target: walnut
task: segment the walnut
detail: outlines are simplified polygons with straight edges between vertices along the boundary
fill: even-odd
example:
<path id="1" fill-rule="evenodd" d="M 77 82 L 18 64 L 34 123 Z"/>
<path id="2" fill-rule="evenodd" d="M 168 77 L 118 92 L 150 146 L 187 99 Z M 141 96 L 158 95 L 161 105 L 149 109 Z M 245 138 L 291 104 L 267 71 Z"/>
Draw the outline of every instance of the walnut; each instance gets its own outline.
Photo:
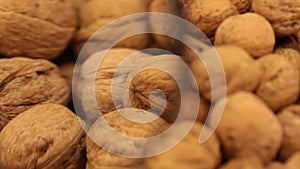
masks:
<path id="1" fill-rule="evenodd" d="M 199 136 L 203 126 L 201 123 L 196 122 L 191 130 L 185 138 L 177 145 L 173 148 L 166 152 L 160 155 L 145 159 L 150 169 L 169 169 L 173 168 L 188 169 L 214 169 L 220 165 L 221 161 L 221 157 L 220 144 L 216 135 L 215 134 L 206 142 L 202 144 L 199 143 Z M 184 130 L 184 126 L 189 125 L 189 122 L 182 122 L 176 125 L 176 133 L 172 133 L 162 138 L 168 140 L 176 139 L 178 132 Z M 154 147 L 149 146 L 151 149 L 160 148 L 164 146 L 170 141 L 161 141 L 161 143 L 154 145 Z"/>
<path id="2" fill-rule="evenodd" d="M 254 12 L 259 14 L 266 18 L 268 20 L 269 20 L 273 27 L 278 37 L 282 37 L 294 34 L 295 33 L 300 30 L 300 0 L 253 0 L 253 2 L 252 7 Z"/>
<path id="3" fill-rule="evenodd" d="M 216 130 L 223 148 L 223 156 L 228 159 L 238 157 L 245 157 L 254 156 L 260 159 L 265 164 L 267 164 L 275 158 L 282 142 L 283 135 L 281 126 L 271 109 L 266 106 L 257 96 L 249 92 L 241 91 L 228 96 L 225 103 L 225 107 L 222 118 Z M 212 117 L 215 116 L 215 112 L 218 111 L 223 102 L 219 100 L 216 104 L 212 112 Z M 209 123 L 213 122 L 215 118 L 210 118 Z"/>
<path id="4" fill-rule="evenodd" d="M 48 169 L 53 168 L 62 169 L 83 168 L 84 150 L 85 148 L 84 139 L 85 135 L 81 126 L 76 116 L 69 110 L 63 106 L 55 104 L 45 104 L 41 105 L 37 105 L 21 114 L 8 123 L 0 133 L 0 168 L 20 169 L 25 168 L 43 168 Z"/>
<path id="5" fill-rule="evenodd" d="M 0 0 L 0 23 L 1 21 L 0 30 L 0 53 L 7 56 L 13 56 L 11 57 L 21 56 L 33 58 L 52 59 L 56 58 L 66 47 L 69 42 L 72 38 L 76 25 L 76 20 L 75 11 L 70 0 L 60 1 L 62 0 L 32 0 L 28 1 L 16 0 L 12 1 Z"/>
<path id="6" fill-rule="evenodd" d="M 252 57 L 244 50 L 236 46 L 227 45 L 223 46 L 218 46 L 214 48 L 209 49 L 205 52 L 210 53 L 216 52 L 218 54 L 224 68 L 227 84 L 227 94 L 230 94 L 240 90 L 254 91 L 259 83 L 262 74 L 262 70 Z M 199 90 L 202 94 L 207 100 L 211 100 L 211 85 L 210 78 L 206 69 L 203 63 L 199 59 L 193 61 L 190 66 L 196 78 L 198 84 Z M 244 75 L 247 74 L 247 76 Z"/>
<path id="7" fill-rule="evenodd" d="M 264 55 L 268 54 L 272 52 L 275 44 L 275 35 L 272 27 L 268 21 L 260 15 L 252 13 L 247 13 L 239 15 L 232 16 L 225 20 L 219 27 L 216 32 L 215 39 L 215 45 L 229 44 L 233 44 L 242 47 L 248 51 L 253 57 L 260 57 Z"/>
<path id="8" fill-rule="evenodd" d="M 11 120 L 19 114 L 37 104 L 52 103 L 67 104 L 69 100 L 70 90 L 65 80 L 59 74 L 59 69 L 55 65 L 50 62 L 46 60 L 40 59 L 30 59 L 26 58 L 16 57 L 17 58 L 4 59 L 0 59 L 0 130 Z"/>
<path id="9" fill-rule="evenodd" d="M 258 96 L 260 96 L 266 103 L 269 106 L 275 111 L 277 111 L 284 107 L 289 105 L 293 103 L 298 99 L 299 93 L 299 74 L 296 68 L 291 65 L 286 59 L 276 54 L 271 54 L 261 58 L 257 61 L 264 70 L 263 76 L 258 88 L 256 92 Z"/>
<path id="10" fill-rule="evenodd" d="M 252 158 L 238 158 L 232 159 L 219 168 L 220 169 L 264 169 L 264 167 L 260 161 L 255 158 L 251 157 Z"/>
<path id="11" fill-rule="evenodd" d="M 284 133 L 283 142 L 280 152 L 279 157 L 282 160 L 286 160 L 290 157 L 291 157 L 294 152 L 300 151 L 300 145 L 299 143 L 300 133 L 298 129 L 300 126 L 300 117 L 299 119 L 300 111 L 300 105 L 293 105 L 284 109 L 278 114 L 278 118 L 283 128 Z"/>
<path id="12" fill-rule="evenodd" d="M 144 166 L 143 159 L 139 158 L 129 158 L 111 153 L 110 152 L 115 151 L 128 154 L 126 155 L 136 155 L 132 153 L 139 153 L 139 156 L 143 154 L 147 146 L 133 140 L 128 141 L 128 143 L 126 139 L 116 139 L 114 135 L 109 132 L 108 127 L 112 127 L 117 132 L 126 136 L 130 138 L 146 138 L 155 136 L 165 130 L 169 125 L 163 120 L 159 118 L 149 123 L 139 123 L 131 121 L 121 115 L 134 116 L 135 119 L 144 119 L 156 117 L 157 116 L 153 114 L 142 110 L 134 109 L 120 109 L 115 111 L 107 113 L 97 120 L 89 130 L 88 135 L 86 139 L 87 155 L 87 168 L 93 169 L 100 168 L 104 168 L 109 166 L 113 168 L 131 167 L 134 168 L 143 168 L 140 166 Z M 101 143 L 107 145 L 112 145 L 113 150 L 106 151 L 100 147 L 95 143 Z M 108 124 L 107 126 L 106 121 Z"/>
<path id="13" fill-rule="evenodd" d="M 250 10 L 252 4 L 252 0 L 231 0 L 240 13 L 242 13 L 246 12 Z"/>
<path id="14" fill-rule="evenodd" d="M 216 30 L 221 23 L 223 21 L 230 16 L 238 14 L 238 11 L 230 0 L 200 0 L 202 1 L 196 0 L 190 0 L 183 4 L 183 17 L 197 26 L 204 33 L 205 33 L 208 38 L 210 38 L 214 36 Z"/>

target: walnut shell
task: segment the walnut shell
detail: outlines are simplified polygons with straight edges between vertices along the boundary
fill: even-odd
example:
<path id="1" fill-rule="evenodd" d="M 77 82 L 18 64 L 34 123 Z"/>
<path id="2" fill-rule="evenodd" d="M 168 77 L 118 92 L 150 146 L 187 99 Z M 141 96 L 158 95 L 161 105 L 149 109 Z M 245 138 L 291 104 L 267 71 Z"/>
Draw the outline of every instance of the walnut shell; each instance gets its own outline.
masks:
<path id="1" fill-rule="evenodd" d="M 60 76 L 58 67 L 47 60 L 37 59 L 39 60 L 18 57 L 16 58 L 4 59 L 0 59 L 0 118 L 0 131 L 8 122 L 21 113 L 26 110 L 37 104 L 52 103 L 67 104 L 69 100 L 70 90 L 65 80 Z"/>
<path id="2" fill-rule="evenodd" d="M 291 158 L 290 157 L 286 163 L 286 169 L 298 169 L 300 165 L 300 152 L 295 153 Z"/>
<path id="3" fill-rule="evenodd" d="M 75 46 L 75 53 L 78 54 L 85 43 L 89 45 L 86 49 L 82 55 L 89 56 L 95 52 L 100 49 L 101 50 L 107 48 L 108 41 L 119 39 L 117 38 L 128 31 L 128 26 L 136 25 L 136 30 L 147 30 L 148 26 L 144 19 L 140 19 L 136 18 L 129 24 L 126 22 L 118 23 L 117 32 L 115 27 L 108 28 L 97 35 L 94 35 L 93 34 L 101 28 L 107 24 L 121 17 L 136 13 L 147 12 L 148 2 L 147 0 L 133 0 L 129 1 L 125 0 L 118 0 L 114 1 L 108 0 L 91 0 L 82 4 L 79 10 L 80 24 L 80 28 L 76 35 L 74 44 Z M 138 35 L 125 39 L 118 43 L 115 47 L 121 47 L 138 49 L 142 49 L 147 46 L 150 39 L 146 33 L 142 35 Z M 94 39 L 91 41 L 86 42 L 92 35 Z M 133 31 L 131 26 L 130 28 L 132 32 Z"/>
<path id="4" fill-rule="evenodd" d="M 48 1 L 40 0 L 33 0 L 27 1 L 17 0 L 13 1 L 1 0 L 0 3 L 0 53 L 7 56 L 21 56 L 33 58 L 54 59 L 65 49 L 72 37 L 76 27 L 76 20 L 75 11 L 70 0 L 63 1 L 57 0 Z"/>
<path id="5" fill-rule="evenodd" d="M 298 70 L 294 67 L 284 58 L 276 54 L 271 54 L 266 56 L 265 56 L 257 61 L 264 70 L 263 76 L 258 88 L 256 92 L 258 96 L 260 96 L 266 103 L 270 107 L 275 111 L 277 111 L 284 107 L 285 107 L 293 103 L 298 99 L 299 93 L 299 75 Z"/>
<path id="6" fill-rule="evenodd" d="M 226 45 L 224 46 L 218 46 L 213 49 L 208 49 L 207 52 L 217 52 L 222 63 L 225 72 L 227 87 L 227 94 L 230 94 L 240 90 L 254 91 L 259 83 L 262 73 L 262 71 L 258 64 L 256 64 L 254 59 L 244 50 L 236 46 Z M 190 66 L 196 78 L 198 84 L 199 90 L 204 97 L 208 100 L 211 100 L 211 85 L 210 78 L 204 65 L 199 59 L 193 61 Z M 247 76 L 244 75 L 247 74 Z"/>
<path id="7" fill-rule="evenodd" d="M 240 13 L 243 13 L 249 11 L 249 8 L 250 10 L 252 4 L 252 0 L 231 0 Z"/>
<path id="8" fill-rule="evenodd" d="M 279 155 L 280 160 L 286 160 L 290 157 L 291 157 L 294 152 L 300 151 L 300 145 L 299 141 L 300 135 L 299 129 L 300 125 L 300 120 L 299 116 L 300 114 L 300 105 L 293 105 L 284 109 L 278 114 L 278 118 L 283 128 L 284 137 L 283 138 L 283 142 Z"/>
<path id="9" fill-rule="evenodd" d="M 144 152 L 147 145 L 142 145 L 132 140 L 130 142 L 126 142 L 126 140 L 116 140 L 112 134 L 106 128 L 111 127 L 117 132 L 131 138 L 145 138 L 152 137 L 159 134 L 167 128 L 168 124 L 163 120 L 159 118 L 154 121 L 150 123 L 137 123 L 129 120 L 124 117 L 120 113 L 133 116 L 136 118 L 142 119 L 146 117 L 155 117 L 156 115 L 142 110 L 132 109 L 120 109 L 106 114 L 101 117 L 101 119 L 98 119 L 88 131 L 88 135 L 86 139 L 87 155 L 87 167 L 92 169 L 105 168 L 109 166 L 113 168 L 121 167 L 127 167 L 140 168 L 140 166 L 143 166 L 143 159 L 139 158 L 129 158 L 121 156 L 116 155 L 106 151 L 97 145 L 94 141 L 98 143 L 102 143 L 106 145 L 113 145 L 114 150 L 120 152 L 126 152 L 132 155 L 137 152 L 142 153 Z M 106 121 L 108 125 L 104 122 Z"/>
<path id="10" fill-rule="evenodd" d="M 266 106 L 258 97 L 251 93 L 247 92 L 241 91 L 228 96 L 226 100 L 225 107 L 222 118 L 216 130 L 222 145 L 223 149 L 223 153 L 224 157 L 228 159 L 236 157 L 243 157 L 254 156 L 259 158 L 264 164 L 268 164 L 270 162 L 275 158 L 280 147 L 282 142 L 282 129 L 279 123 L 271 109 Z M 212 112 L 212 116 L 214 116 L 215 111 L 218 111 L 221 103 L 224 102 L 217 102 Z M 209 118 L 210 122 L 213 122 L 214 118 Z"/>
<path id="11" fill-rule="evenodd" d="M 190 0 L 185 3 L 182 10 L 183 10 L 183 17 L 197 26 L 204 33 L 205 33 L 208 38 L 209 38 L 213 37 L 217 28 L 218 28 L 222 21 L 231 16 L 234 15 L 238 14 L 238 11 L 230 0 L 221 0 L 223 1 L 215 0 Z"/>
<path id="12" fill-rule="evenodd" d="M 219 169 L 264 169 L 264 167 L 260 161 L 255 158 L 234 158 L 236 159 L 231 159 L 231 160 L 220 167 Z"/>
<path id="13" fill-rule="evenodd" d="M 272 52 L 275 45 L 275 35 L 272 27 L 268 21 L 260 15 L 252 13 L 247 13 L 239 15 L 232 16 L 225 20 L 219 27 L 216 32 L 215 39 L 215 45 L 229 44 L 233 44 L 242 47 L 248 51 L 253 57 L 260 57 L 264 55 L 268 54 Z"/>
<path id="14" fill-rule="evenodd" d="M 268 20 L 269 20 L 273 27 L 278 37 L 282 37 L 294 34 L 295 33 L 300 30 L 300 10 L 299 8 L 300 4 L 300 0 L 253 0 L 252 7 L 254 12 L 259 14 L 266 18 Z"/>
<path id="15" fill-rule="evenodd" d="M 295 66 L 299 73 L 300 76 L 300 56 L 299 52 L 291 48 L 277 48 L 275 51 L 275 53 L 280 55 L 281 56 L 282 56 L 288 60 L 291 64 Z"/>
<path id="16" fill-rule="evenodd" d="M 32 169 L 36 168 L 51 169 L 55 168 L 60 169 L 67 169 L 82 168 L 81 164 L 84 156 L 84 139 L 85 135 L 78 119 L 72 112 L 63 106 L 54 104 L 44 104 L 42 105 L 37 105 L 21 114 L 7 124 L 0 134 L 0 168 L 21 169 L 25 168 Z"/>
<path id="17" fill-rule="evenodd" d="M 123 92 L 125 92 L 126 87 L 126 81 L 127 77 L 131 71 L 135 69 L 139 64 L 145 62 L 150 56 L 147 54 L 130 49 L 122 48 L 111 49 L 105 56 L 104 50 L 91 56 L 81 67 L 81 81 L 78 87 L 78 92 L 80 101 L 82 106 L 83 106 L 84 112 L 88 119 L 95 121 L 101 114 L 96 113 L 99 109 L 103 115 L 104 114 L 123 107 Z M 91 87 L 91 83 L 95 83 L 95 95 L 97 102 L 99 107 L 95 107 L 89 103 L 92 98 L 94 94 L 92 93 L 88 95 L 84 93 L 88 92 L 92 92 Z M 103 57 L 100 64 L 94 60 L 103 54 Z M 91 67 L 95 67 L 95 63 L 98 70 L 91 70 Z M 96 77 L 91 76 L 93 72 L 96 72 Z M 83 91 L 80 89 L 89 89 Z M 95 77 L 95 82 L 93 81 L 91 82 Z"/>
<path id="18" fill-rule="evenodd" d="M 201 131 L 203 127 L 203 124 L 196 122 L 193 127 L 185 138 L 173 148 L 166 152 L 160 155 L 145 159 L 150 169 L 173 169 L 177 168 L 184 169 L 214 169 L 220 165 L 221 161 L 221 157 L 220 144 L 218 139 L 215 134 L 206 142 L 202 144 L 199 143 L 199 136 Z M 182 122 L 176 125 L 176 131 L 180 132 L 189 122 Z M 173 133 L 169 135 L 162 139 L 170 140 L 176 139 L 178 133 Z M 159 144 L 154 145 L 158 148 L 161 148 L 165 142 L 164 140 Z M 154 147 L 149 147 L 152 149 Z"/>

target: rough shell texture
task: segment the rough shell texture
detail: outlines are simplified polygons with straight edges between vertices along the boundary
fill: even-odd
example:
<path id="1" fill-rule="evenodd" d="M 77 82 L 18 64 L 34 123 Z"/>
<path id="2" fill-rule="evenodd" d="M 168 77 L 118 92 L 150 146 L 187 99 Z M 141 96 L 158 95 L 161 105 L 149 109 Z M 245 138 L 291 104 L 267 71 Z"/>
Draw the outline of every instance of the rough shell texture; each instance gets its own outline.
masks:
<path id="1" fill-rule="evenodd" d="M 72 87 L 72 83 L 73 75 L 75 64 L 74 62 L 70 62 L 63 64 L 60 68 L 60 72 L 63 78 L 65 78 L 70 88 Z"/>
<path id="2" fill-rule="evenodd" d="M 240 90 L 254 91 L 259 83 L 262 74 L 262 70 L 252 57 L 244 50 L 241 48 L 234 46 L 224 45 L 226 46 L 218 46 L 213 49 L 208 49 L 207 53 L 218 54 L 218 55 L 223 66 L 226 78 L 227 86 L 227 94 L 230 94 Z M 194 60 L 191 64 L 191 68 L 196 78 L 198 84 L 199 90 L 206 99 L 209 100 L 211 99 L 211 85 L 210 78 L 206 69 L 205 68 L 203 63 L 199 60 Z M 211 67 L 215 65 L 214 64 L 212 65 L 206 65 Z"/>
<path id="3" fill-rule="evenodd" d="M 50 62 L 46 60 L 39 59 L 39 60 L 24 58 L 12 58 L 8 59 L 0 59 L 0 130 L 11 120 L 22 112 L 30 108 L 36 104 L 51 103 L 66 104 L 69 100 L 70 90 L 65 80 L 59 74 L 59 69 L 55 65 Z"/>
<path id="4" fill-rule="evenodd" d="M 114 1 L 108 0 L 90 0 L 85 3 L 81 6 L 79 10 L 80 22 L 80 29 L 77 33 L 75 39 L 75 51 L 78 55 L 83 46 L 90 37 L 97 31 L 102 27 L 111 22 L 121 17 L 128 15 L 147 11 L 148 4 L 148 0 L 133 0 L 129 1 L 125 0 L 118 0 Z M 128 22 L 117 23 L 119 24 L 115 27 L 106 27 L 105 31 L 98 32 L 97 35 L 93 36 L 93 40 L 86 43 L 89 45 L 82 54 L 86 55 L 86 58 L 95 52 L 95 50 L 104 49 L 108 47 L 109 42 L 118 39 L 122 35 L 128 32 L 128 30 L 132 30 L 129 32 L 134 32 L 134 28 L 138 31 L 143 30 L 147 30 L 148 25 L 145 18 L 137 18 L 131 17 L 133 19 L 129 25 Z M 146 35 L 139 35 L 131 37 L 127 39 L 122 39 L 122 41 L 115 46 L 117 47 L 125 47 L 137 49 L 142 49 L 147 45 L 149 40 L 149 36 L 145 34 Z"/>
<path id="5" fill-rule="evenodd" d="M 277 40 L 277 46 L 280 47 L 287 48 L 291 48 L 298 51 L 299 53 L 300 51 L 300 31 L 295 35 L 293 35 L 282 38 Z"/>
<path id="6" fill-rule="evenodd" d="M 113 145 L 114 150 L 111 151 L 125 152 L 129 154 L 138 152 L 143 153 L 147 145 L 139 144 L 133 140 L 127 141 L 122 139 L 119 140 L 115 139 L 113 135 L 109 132 L 107 128 L 109 127 L 113 128 L 117 132 L 131 138 L 146 138 L 154 136 L 161 133 L 168 127 L 167 123 L 163 120 L 159 118 L 149 123 L 137 123 L 129 120 L 122 116 L 124 112 L 124 114 L 134 116 L 141 119 L 145 117 L 155 116 L 154 114 L 142 110 L 132 109 L 119 109 L 121 110 L 114 111 L 104 115 L 93 124 L 89 131 L 86 139 L 87 155 L 88 160 L 87 165 L 89 168 L 94 169 L 103 167 L 104 168 L 109 166 L 113 168 L 120 167 L 127 167 L 140 168 L 136 166 L 142 165 L 144 159 L 134 158 L 129 158 L 123 157 L 110 153 L 100 147 L 95 143 L 101 143 L 107 145 Z M 106 121 L 108 125 L 104 122 L 102 120 Z M 122 114 L 121 116 L 120 111 Z"/>
<path id="7" fill-rule="evenodd" d="M 252 0 L 231 0 L 240 13 L 243 13 L 249 11 L 249 8 L 250 10 L 252 4 Z"/>
<path id="8" fill-rule="evenodd" d="M 280 54 L 279 55 L 284 57 L 285 58 L 298 69 L 299 74 L 300 76 L 300 56 L 299 52 L 291 48 L 278 48 L 275 50 L 276 54 Z"/>
<path id="9" fill-rule="evenodd" d="M 199 136 L 203 126 L 201 123 L 195 123 L 193 127 L 186 137 L 176 146 L 170 150 L 160 155 L 146 159 L 147 164 L 149 165 L 151 169 L 169 169 L 173 168 L 188 169 L 214 169 L 219 166 L 221 161 L 221 157 L 220 144 L 216 135 L 212 135 L 212 137 L 206 142 L 202 144 L 199 143 Z M 177 132 L 179 132 L 185 127 L 182 127 L 188 123 L 182 122 L 181 124 L 177 124 Z M 169 140 L 176 139 L 177 134 L 173 133 L 163 139 Z M 156 145 L 159 148 L 161 148 L 165 142 L 163 140 L 161 143 Z"/>
<path id="10" fill-rule="evenodd" d="M 182 10 L 183 10 L 183 17 L 194 24 L 209 37 L 209 38 L 214 36 L 216 30 L 221 23 L 223 21 L 227 18 L 233 15 L 238 14 L 238 11 L 230 0 L 221 0 L 223 1 L 215 0 L 190 0 L 185 3 Z"/>
<path id="11" fill-rule="evenodd" d="M 275 158 L 279 149 L 281 145 L 282 139 L 282 129 L 279 123 L 274 114 L 258 97 L 251 93 L 247 92 L 241 91 L 228 96 L 225 103 L 225 107 L 222 118 L 217 129 L 217 133 L 221 142 L 223 149 L 223 154 L 225 158 L 242 157 L 254 156 L 259 158 L 264 164 L 271 162 L 271 160 Z M 213 112 L 212 116 L 215 116 L 215 112 L 219 111 L 222 102 L 218 102 Z M 215 118 L 210 118 L 211 123 Z"/>
<path id="12" fill-rule="evenodd" d="M 299 144 L 300 133 L 299 129 L 300 125 L 300 117 L 299 119 L 300 113 L 300 105 L 293 105 L 286 108 L 281 112 L 278 114 L 278 118 L 283 128 L 284 133 L 283 142 L 280 152 L 279 156 L 280 160 L 286 160 L 290 157 L 291 157 L 294 152 L 300 151 L 300 142 Z"/>
<path id="13" fill-rule="evenodd" d="M 300 152 L 295 153 L 291 158 L 290 157 L 286 163 L 286 169 L 298 169 L 300 165 Z"/>
<path id="14" fill-rule="evenodd" d="M 45 104 L 43 105 L 38 105 L 26 111 L 11 121 L 0 133 L 0 168 L 19 169 L 27 168 L 32 169 L 38 168 L 51 169 L 55 168 L 60 169 L 69 169 L 82 168 L 81 164 L 84 156 L 84 139 L 85 135 L 77 118 L 72 112 L 63 106 L 54 104 Z"/>
<path id="15" fill-rule="evenodd" d="M 96 113 L 99 109 L 103 113 L 107 113 L 112 111 L 123 107 L 122 101 L 126 86 L 126 80 L 129 73 L 134 69 L 141 63 L 145 62 L 150 56 L 144 53 L 129 49 L 121 48 L 116 48 L 109 51 L 109 53 L 105 54 L 105 51 L 100 52 L 93 55 L 82 65 L 81 70 L 81 80 L 79 84 L 78 90 L 78 94 L 81 104 L 88 119 L 96 120 L 101 114 Z M 91 103 L 94 96 L 96 97 L 98 105 L 95 107 Z M 91 87 L 93 82 L 95 86 L 95 94 L 91 88 Z M 102 57 L 101 63 L 94 61 L 101 57 Z M 97 72 L 96 73 L 96 77 L 93 77 L 93 73 Z M 91 70 L 95 68 L 98 70 Z M 82 89 L 88 89 L 83 91 Z"/>
<path id="16" fill-rule="evenodd" d="M 218 169 L 264 169 L 264 167 L 259 160 L 258 160 L 254 158 L 235 158 L 237 159 L 233 159 L 226 163 Z"/>
<path id="17" fill-rule="evenodd" d="M 64 50 L 71 39 L 75 30 L 76 24 L 75 10 L 70 0 L 63 1 L 55 0 L 50 1 L 38 0 L 25 1 L 19 0 L 12 1 L 2 0 L 0 2 L 0 44 L 1 42 L 0 53 L 7 56 L 22 56 L 34 58 L 53 59 L 59 55 Z"/>
<path id="18" fill-rule="evenodd" d="M 253 0 L 253 4 L 252 5 L 253 11 L 261 15 L 270 21 L 275 31 L 277 36 L 281 37 L 294 34 L 295 33 L 300 30 L 300 0 Z"/>
<path id="19" fill-rule="evenodd" d="M 222 22 L 216 32 L 215 41 L 215 45 L 229 44 L 233 44 L 242 47 L 248 51 L 253 57 L 260 57 L 264 55 L 268 54 L 272 52 L 275 44 L 275 35 L 271 25 L 266 19 L 261 16 L 257 14 L 251 13 L 247 13 L 243 14 L 230 17 L 223 22 Z"/>
<path id="20" fill-rule="evenodd" d="M 277 111 L 286 106 L 293 103 L 298 99 L 299 93 L 299 74 L 296 68 L 291 65 L 286 59 L 280 56 L 275 54 L 271 54 L 263 57 L 257 61 L 264 70 L 263 76 L 258 88 L 256 92 L 258 96 L 260 96 L 266 103 L 270 107 L 275 111 Z"/>
<path id="21" fill-rule="evenodd" d="M 266 166 L 266 169 L 286 169 L 286 168 L 285 164 L 284 164 L 280 162 L 276 162 L 278 161 L 274 162 L 273 162 Z"/>

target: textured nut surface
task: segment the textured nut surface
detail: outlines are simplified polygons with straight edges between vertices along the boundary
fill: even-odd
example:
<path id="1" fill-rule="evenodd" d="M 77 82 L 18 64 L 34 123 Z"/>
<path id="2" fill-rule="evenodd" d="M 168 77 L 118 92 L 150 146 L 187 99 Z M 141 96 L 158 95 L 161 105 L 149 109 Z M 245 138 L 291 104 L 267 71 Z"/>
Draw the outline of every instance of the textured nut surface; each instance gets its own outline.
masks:
<path id="1" fill-rule="evenodd" d="M 120 109 L 106 114 L 96 121 L 90 129 L 88 135 L 86 139 L 87 155 L 88 160 L 87 165 L 89 168 L 94 169 L 104 167 L 127 167 L 140 168 L 137 166 L 143 165 L 143 159 L 137 158 L 128 158 L 119 156 L 108 152 L 103 149 L 96 144 L 100 142 L 106 145 L 108 145 L 116 151 L 123 153 L 125 152 L 129 154 L 137 152 L 143 153 L 147 145 L 143 145 L 139 144 L 133 140 L 126 142 L 126 140 L 116 140 L 112 134 L 107 130 L 107 127 L 111 127 L 119 133 L 131 138 L 146 138 L 154 136 L 164 131 L 168 127 L 167 123 L 163 120 L 159 118 L 152 122 L 148 123 L 137 123 L 129 120 L 124 117 L 120 114 L 120 110 L 123 113 L 130 114 L 136 118 L 143 118 L 146 116 L 155 116 L 154 114 L 142 110 L 132 109 Z M 109 126 L 100 120 L 103 119 L 107 122 Z"/>
<path id="2" fill-rule="evenodd" d="M 293 103 L 298 99 L 299 93 L 299 74 L 296 68 L 291 65 L 286 59 L 278 55 L 274 54 L 270 54 L 258 60 L 258 62 L 264 70 L 263 76 L 258 88 L 256 92 L 258 96 L 260 96 L 266 103 L 270 107 L 275 111 L 277 111 L 286 106 Z"/>
<path id="3" fill-rule="evenodd" d="M 0 49 L 0 53 L 7 56 L 22 56 L 34 58 L 52 59 L 58 56 L 65 48 L 72 37 L 76 26 L 75 10 L 70 0 L 62 1 L 56 0 L 52 1 L 36 0 L 26 1 L 18 0 L 14 1 L 0 0 L 0 42 L 1 44 Z"/>
<path id="4" fill-rule="evenodd" d="M 0 59 L 0 130 L 11 120 L 22 112 L 28 109 L 37 104 L 50 103 L 66 104 L 69 100 L 70 90 L 65 80 L 59 74 L 59 69 L 55 65 L 50 62 L 46 60 L 38 59 L 39 60 L 25 58 L 21 58 Z"/>
<path id="5" fill-rule="evenodd" d="M 262 73 L 262 71 L 258 64 L 255 63 L 255 61 L 246 51 L 239 47 L 235 46 L 226 45 L 224 46 L 218 46 L 213 49 L 208 49 L 208 52 L 212 52 L 216 51 L 219 56 L 221 62 L 223 66 L 226 78 L 227 88 L 227 94 L 230 94 L 240 90 L 254 91 L 259 83 Z M 194 60 L 191 64 L 191 69 L 195 75 L 199 90 L 207 100 L 211 100 L 211 84 L 210 79 L 215 77 L 209 77 L 208 73 L 204 66 L 200 60 Z M 244 75 L 247 74 L 247 76 Z"/>
<path id="6" fill-rule="evenodd" d="M 249 8 L 250 10 L 252 4 L 252 0 L 231 0 L 240 13 L 243 13 L 249 11 Z"/>
<path id="7" fill-rule="evenodd" d="M 122 98 L 126 88 L 126 81 L 128 74 L 140 64 L 150 57 L 149 55 L 138 51 L 129 49 L 121 48 L 116 48 L 110 50 L 107 54 L 103 53 L 106 51 L 101 51 L 100 53 L 93 55 L 82 65 L 81 70 L 81 76 L 80 74 L 82 80 L 78 89 L 80 94 L 79 98 L 84 109 L 84 113 L 86 114 L 88 118 L 95 120 L 101 115 L 97 113 L 98 108 L 102 113 L 106 113 L 123 107 Z M 95 96 L 99 107 L 95 107 L 90 104 L 91 100 L 94 96 L 91 89 L 91 85 L 93 82 L 95 85 Z M 103 55 L 101 62 L 101 64 L 94 60 Z M 91 81 L 94 77 L 91 75 L 96 72 L 95 81 Z M 98 70 L 92 70 L 91 67 L 96 67 Z M 82 92 L 92 92 L 88 94 Z M 81 90 L 86 89 L 88 90 Z"/>
<path id="8" fill-rule="evenodd" d="M 230 0 L 221 0 L 223 1 L 215 0 L 200 0 L 202 1 L 194 0 L 190 0 L 185 3 L 182 10 L 183 10 L 183 15 L 186 19 L 194 24 L 210 38 L 210 37 L 214 36 L 216 30 L 222 21 L 223 21 L 227 18 L 233 15 L 238 14 L 238 11 Z"/>
<path id="9" fill-rule="evenodd" d="M 298 69 L 299 74 L 300 76 L 300 56 L 299 52 L 291 48 L 278 48 L 275 50 L 276 54 L 280 54 L 279 55 L 284 57 L 285 58 Z"/>
<path id="10" fill-rule="evenodd" d="M 235 158 L 237 159 L 233 159 L 226 163 L 218 169 L 264 169 L 264 167 L 259 160 L 258 160 L 254 158 L 247 159 L 245 158 Z"/>
<path id="11" fill-rule="evenodd" d="M 0 168 L 10 168 L 19 169 L 26 168 L 30 169 L 41 168 L 49 169 L 53 168 L 62 169 L 82 168 L 79 165 L 83 159 L 84 147 L 84 133 L 76 116 L 69 110 L 63 106 L 54 104 L 45 104 L 43 105 L 38 105 L 26 111 L 18 116 L 10 122 L 8 124 L 0 133 Z"/>
<path id="12" fill-rule="evenodd" d="M 274 114 L 258 97 L 251 93 L 247 92 L 241 91 L 228 96 L 226 100 L 225 108 L 223 114 L 222 118 L 216 130 L 222 145 L 223 149 L 223 154 L 225 158 L 240 157 L 246 157 L 253 156 L 257 157 L 265 164 L 269 163 L 273 159 L 275 158 L 279 149 L 281 145 L 282 139 L 282 129 L 279 122 Z M 218 110 L 218 108 L 222 102 L 217 102 L 215 110 Z M 215 119 L 214 118 L 210 118 L 211 122 Z"/>
<path id="13" fill-rule="evenodd" d="M 166 152 L 160 155 L 146 159 L 147 163 L 151 169 L 167 169 L 171 168 L 190 169 L 214 169 L 219 166 L 221 161 L 221 157 L 220 144 L 216 135 L 212 135 L 212 137 L 206 142 L 202 144 L 199 143 L 199 135 L 203 127 L 201 123 L 196 122 L 191 130 L 185 138 L 177 145 L 173 148 Z M 177 133 L 173 133 L 163 138 L 169 140 L 176 139 Z M 176 124 L 177 130 L 179 133 L 187 122 L 183 122 L 180 124 Z M 162 147 L 164 142 L 163 141 L 156 147 L 158 148 Z"/>
<path id="14" fill-rule="evenodd" d="M 275 44 L 275 35 L 272 27 L 268 21 L 260 15 L 252 13 L 247 13 L 239 15 L 232 16 L 225 20 L 219 27 L 216 32 L 215 41 L 215 45 L 229 44 L 233 44 L 242 47 L 248 51 L 253 57 L 260 57 L 264 55 L 268 54 L 272 52 Z"/>
<path id="15" fill-rule="evenodd" d="M 300 106 L 299 104 L 297 105 L 293 105 L 288 107 L 284 109 L 278 114 L 278 118 L 283 128 L 284 137 L 283 138 L 283 143 L 280 152 L 279 156 L 280 160 L 286 160 L 290 157 L 291 157 L 294 152 L 300 151 L 300 142 L 299 144 L 300 133 L 299 129 L 300 125 L 300 120 L 299 115 L 300 117 Z"/>
<path id="16" fill-rule="evenodd" d="M 253 11 L 263 16 L 268 20 L 269 20 L 273 27 L 275 31 L 277 36 L 281 37 L 294 34 L 295 33 L 300 30 L 300 0 L 253 0 L 253 4 L 252 5 Z"/>

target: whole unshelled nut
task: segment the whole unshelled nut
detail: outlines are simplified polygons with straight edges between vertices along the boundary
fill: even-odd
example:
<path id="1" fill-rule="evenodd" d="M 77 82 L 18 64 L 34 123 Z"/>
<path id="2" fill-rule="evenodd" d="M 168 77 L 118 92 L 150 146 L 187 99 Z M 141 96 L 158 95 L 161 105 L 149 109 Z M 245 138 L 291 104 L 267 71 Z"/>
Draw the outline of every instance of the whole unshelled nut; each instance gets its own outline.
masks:
<path id="1" fill-rule="evenodd" d="M 28 109 L 37 104 L 52 103 L 67 104 L 69 100 L 70 90 L 65 79 L 62 78 L 58 69 L 57 66 L 46 60 L 40 59 L 31 59 L 18 57 L 16 58 L 4 59 L 0 59 L 0 130 L 11 120 L 22 112 Z"/>

